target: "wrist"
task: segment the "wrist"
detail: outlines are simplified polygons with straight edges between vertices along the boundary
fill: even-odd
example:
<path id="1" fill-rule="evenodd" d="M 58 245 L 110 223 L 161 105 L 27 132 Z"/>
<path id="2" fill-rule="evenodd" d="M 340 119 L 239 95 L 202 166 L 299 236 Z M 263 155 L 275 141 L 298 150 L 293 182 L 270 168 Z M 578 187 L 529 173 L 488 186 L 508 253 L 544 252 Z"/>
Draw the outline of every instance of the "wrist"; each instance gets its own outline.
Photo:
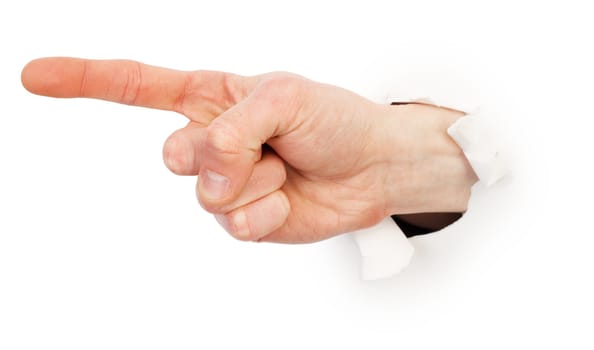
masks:
<path id="1" fill-rule="evenodd" d="M 461 112 L 429 105 L 412 103 L 412 104 L 381 106 L 378 131 L 384 171 L 383 180 L 385 206 L 387 215 L 414 213 L 462 212 L 466 210 L 471 187 L 477 180 L 476 176 L 459 146 L 451 138 L 447 133 L 447 128 L 465 114 Z"/>

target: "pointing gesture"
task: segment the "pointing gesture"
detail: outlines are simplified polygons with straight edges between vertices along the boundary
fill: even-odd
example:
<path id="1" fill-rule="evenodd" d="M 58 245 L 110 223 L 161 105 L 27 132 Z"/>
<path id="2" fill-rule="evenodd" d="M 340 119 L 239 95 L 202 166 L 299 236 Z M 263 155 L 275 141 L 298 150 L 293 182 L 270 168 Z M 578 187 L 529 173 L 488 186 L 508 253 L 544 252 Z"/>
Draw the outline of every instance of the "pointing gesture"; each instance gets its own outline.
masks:
<path id="1" fill-rule="evenodd" d="M 249 77 L 228 73 L 208 71 L 185 72 L 145 65 L 137 62 L 120 60 L 104 61 L 67 58 L 44 58 L 29 63 L 22 72 L 22 85 L 35 94 L 61 98 L 84 97 L 178 112 L 190 119 L 187 126 L 173 133 L 164 144 L 164 161 L 170 170 L 179 175 L 199 175 L 197 195 L 202 207 L 215 215 L 224 228 L 238 239 L 283 242 L 312 242 L 375 224 L 388 215 L 421 212 L 464 211 L 475 176 L 461 152 L 445 131 L 462 113 L 424 105 L 382 106 L 341 88 L 315 82 L 294 74 L 278 72 Z"/>

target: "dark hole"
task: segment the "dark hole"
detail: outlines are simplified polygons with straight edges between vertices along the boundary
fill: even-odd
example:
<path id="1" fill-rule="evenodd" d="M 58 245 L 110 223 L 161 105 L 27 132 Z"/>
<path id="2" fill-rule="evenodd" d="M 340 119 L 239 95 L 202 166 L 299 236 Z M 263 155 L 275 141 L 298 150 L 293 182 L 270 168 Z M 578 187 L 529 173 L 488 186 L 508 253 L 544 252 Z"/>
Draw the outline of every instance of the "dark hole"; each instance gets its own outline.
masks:
<path id="1" fill-rule="evenodd" d="M 392 218 L 405 234 L 408 237 L 432 233 L 437 231 L 453 223 L 462 217 L 463 213 L 420 213 L 416 214 L 393 215 Z"/>

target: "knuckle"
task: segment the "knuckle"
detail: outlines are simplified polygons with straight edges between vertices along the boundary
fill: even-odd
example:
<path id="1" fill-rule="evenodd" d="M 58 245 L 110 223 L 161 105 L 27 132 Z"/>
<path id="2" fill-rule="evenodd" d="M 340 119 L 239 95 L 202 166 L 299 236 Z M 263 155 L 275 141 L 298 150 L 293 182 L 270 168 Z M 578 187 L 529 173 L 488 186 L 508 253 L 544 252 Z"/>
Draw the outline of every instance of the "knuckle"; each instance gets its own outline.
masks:
<path id="1" fill-rule="evenodd" d="M 190 153 L 186 151 L 185 140 L 174 132 L 166 141 L 163 150 L 163 155 L 167 168 L 174 173 L 178 175 L 185 175 L 191 173 L 194 167 L 193 161 Z"/>
<path id="2" fill-rule="evenodd" d="M 139 62 L 129 61 L 126 71 L 124 75 L 125 79 L 124 84 L 121 90 L 121 94 L 119 98 L 119 101 L 124 104 L 134 104 L 139 96 L 142 85 L 142 66 Z"/>
<path id="3" fill-rule="evenodd" d="M 208 129 L 206 140 L 206 145 L 210 151 L 212 151 L 218 154 L 235 155 L 239 155 L 241 152 L 241 145 L 240 138 L 235 128 L 227 123 L 220 123 L 212 122 Z"/>
<path id="4" fill-rule="evenodd" d="M 79 95 L 82 96 L 86 96 L 86 88 L 88 79 L 89 71 L 88 67 L 89 65 L 89 61 L 87 60 L 83 60 L 83 66 L 81 82 L 79 89 Z"/>
<path id="5" fill-rule="evenodd" d="M 305 81 L 303 77 L 290 73 L 286 72 L 276 72 L 271 74 L 271 76 L 263 81 L 260 86 L 264 94 L 271 95 L 279 95 L 288 96 L 298 94 L 303 88 Z"/>
<path id="6" fill-rule="evenodd" d="M 184 115 L 188 114 L 187 109 L 187 104 L 188 100 L 192 93 L 193 86 L 195 85 L 195 74 L 185 74 L 183 85 L 179 91 L 173 103 L 172 110 L 176 112 Z"/>
<path id="7" fill-rule="evenodd" d="M 222 77 L 222 83 L 224 96 L 224 100 L 227 108 L 228 108 L 237 103 L 247 95 L 244 79 L 240 76 L 233 74 L 229 73 L 225 73 Z"/>
<path id="8" fill-rule="evenodd" d="M 279 72 L 273 74 L 268 78 L 261 82 L 258 89 L 255 93 L 259 99 L 265 103 L 270 108 L 277 111 L 283 118 L 283 124 L 290 125 L 298 114 L 305 102 L 308 92 L 311 87 L 308 80 L 300 76 L 289 73 Z"/>

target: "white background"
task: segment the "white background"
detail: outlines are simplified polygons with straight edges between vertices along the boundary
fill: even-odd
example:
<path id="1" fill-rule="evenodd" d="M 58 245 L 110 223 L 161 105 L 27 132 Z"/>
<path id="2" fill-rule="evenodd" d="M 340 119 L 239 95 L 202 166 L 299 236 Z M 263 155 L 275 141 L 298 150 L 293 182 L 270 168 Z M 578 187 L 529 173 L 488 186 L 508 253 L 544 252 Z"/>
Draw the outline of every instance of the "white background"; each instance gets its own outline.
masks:
<path id="1" fill-rule="evenodd" d="M 368 1 L 351 4 L 326 2 L 198 1 L 104 1 L 17 1 L 0 4 L 0 97 L 0 349 L 311 349 L 557 348 L 592 349 L 594 321 L 592 198 L 592 117 L 592 11 L 574 2 L 523 2 L 482 4 L 478 2 Z M 373 83 L 404 72 L 449 70 L 471 77 L 492 110 L 513 174 L 490 191 L 477 186 L 467 216 L 443 232 L 413 240 L 418 252 L 408 270 L 391 280 L 368 283 L 359 280 L 359 258 L 352 240 L 344 236 L 316 244 L 295 246 L 242 243 L 230 239 L 194 201 L 194 178 L 175 177 L 161 163 L 161 145 L 170 132 L 184 125 L 184 118 L 176 114 L 86 100 L 57 100 L 30 95 L 20 86 L 20 70 L 29 60 L 42 56 L 75 56 L 99 58 L 128 58 L 179 69 L 216 69 L 248 74 L 284 69 L 364 93 L 377 90 Z"/>

